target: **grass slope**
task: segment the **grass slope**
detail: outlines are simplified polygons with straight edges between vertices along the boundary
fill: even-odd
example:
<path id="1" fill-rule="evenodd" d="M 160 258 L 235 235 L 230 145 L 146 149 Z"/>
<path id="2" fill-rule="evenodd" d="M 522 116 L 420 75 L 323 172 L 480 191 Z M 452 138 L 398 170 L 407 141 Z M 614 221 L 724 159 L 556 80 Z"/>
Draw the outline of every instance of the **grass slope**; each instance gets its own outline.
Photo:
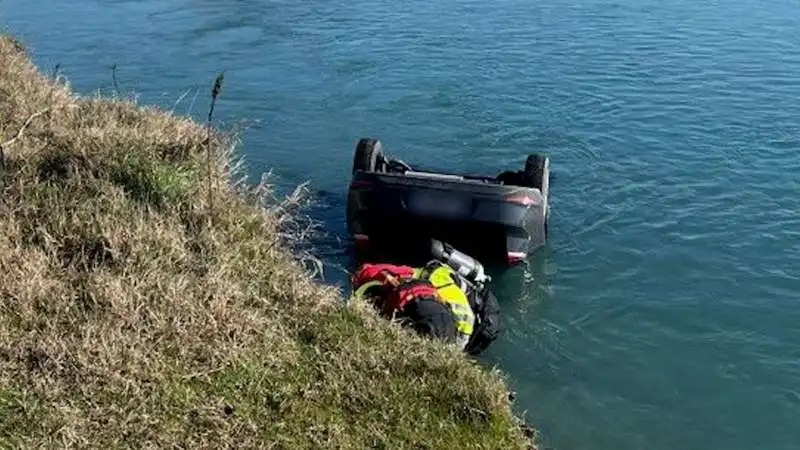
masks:
<path id="1" fill-rule="evenodd" d="M 455 349 L 419 339 L 376 317 L 368 308 L 357 304 L 345 307 L 335 291 L 313 281 L 281 238 L 294 217 L 286 202 L 274 202 L 263 185 L 254 189 L 232 182 L 237 172 L 230 167 L 233 141 L 216 132 L 207 146 L 208 129 L 189 120 L 124 101 L 76 97 L 68 88 L 41 75 L 14 39 L 2 37 L 0 41 L 0 304 L 0 447 L 111 447 L 434 448 L 525 448 L 530 444 L 510 410 L 503 378 L 463 358 Z"/>

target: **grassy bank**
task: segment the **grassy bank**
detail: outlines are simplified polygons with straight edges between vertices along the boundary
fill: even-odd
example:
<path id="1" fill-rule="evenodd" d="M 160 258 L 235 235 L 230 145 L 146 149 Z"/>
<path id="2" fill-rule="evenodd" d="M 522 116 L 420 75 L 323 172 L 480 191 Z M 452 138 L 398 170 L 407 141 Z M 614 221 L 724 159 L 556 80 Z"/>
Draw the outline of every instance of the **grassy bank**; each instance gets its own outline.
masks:
<path id="1" fill-rule="evenodd" d="M 8 38 L 0 38 L 0 353 L 0 447 L 68 446 L 195 447 L 354 448 L 525 448 L 529 443 L 509 408 L 503 378 L 468 361 L 454 349 L 420 339 L 382 321 L 361 304 L 344 307 L 336 292 L 313 281 L 292 254 L 285 236 L 294 218 L 290 201 L 275 201 L 266 187 L 251 188 L 237 182 L 230 151 L 234 142 L 220 134 L 214 134 L 192 121 L 126 102 L 79 97 L 37 71 L 20 46 Z"/>

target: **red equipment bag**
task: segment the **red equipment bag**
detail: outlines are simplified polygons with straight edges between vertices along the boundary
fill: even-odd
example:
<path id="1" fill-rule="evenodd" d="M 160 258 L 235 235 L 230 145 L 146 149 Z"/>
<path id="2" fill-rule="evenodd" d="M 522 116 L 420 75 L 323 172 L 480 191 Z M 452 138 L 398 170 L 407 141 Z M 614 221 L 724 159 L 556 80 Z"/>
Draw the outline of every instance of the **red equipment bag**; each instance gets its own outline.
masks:
<path id="1" fill-rule="evenodd" d="M 387 274 L 401 282 L 412 278 L 414 274 L 414 269 L 409 266 L 386 264 L 372 264 L 366 263 L 361 266 L 353 276 L 353 283 L 355 290 L 366 282 L 377 281 L 384 283 L 391 282 L 390 278 Z"/>

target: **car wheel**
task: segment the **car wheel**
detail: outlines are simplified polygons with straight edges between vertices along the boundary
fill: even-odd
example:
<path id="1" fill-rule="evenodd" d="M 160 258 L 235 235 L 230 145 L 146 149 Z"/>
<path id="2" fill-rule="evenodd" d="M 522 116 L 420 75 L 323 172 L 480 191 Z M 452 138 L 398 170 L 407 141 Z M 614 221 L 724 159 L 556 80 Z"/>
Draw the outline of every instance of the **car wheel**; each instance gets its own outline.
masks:
<path id="1" fill-rule="evenodd" d="M 526 187 L 539 189 L 541 191 L 543 187 L 545 170 L 547 159 L 544 155 L 536 154 L 531 154 L 527 158 L 523 175 L 522 184 Z"/>
<path id="2" fill-rule="evenodd" d="M 362 138 L 357 144 L 354 157 L 352 170 L 354 174 L 357 170 L 368 171 L 377 171 L 383 166 L 383 155 L 382 146 L 379 140 L 368 138 Z"/>

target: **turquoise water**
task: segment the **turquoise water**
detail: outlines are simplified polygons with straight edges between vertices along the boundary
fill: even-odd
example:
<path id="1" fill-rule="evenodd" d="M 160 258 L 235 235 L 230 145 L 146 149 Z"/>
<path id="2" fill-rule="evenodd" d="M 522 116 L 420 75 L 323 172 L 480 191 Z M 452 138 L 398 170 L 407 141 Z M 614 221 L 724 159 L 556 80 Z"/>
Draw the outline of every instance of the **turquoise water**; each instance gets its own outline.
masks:
<path id="1" fill-rule="evenodd" d="M 508 372 L 520 411 L 541 430 L 546 447 L 560 449 L 796 449 L 800 447 L 800 116 L 800 9 L 798 2 L 599 0 L 387 2 L 172 0 L 38 2 L 7 0 L 0 2 L 2 25 L 28 42 L 38 63 L 47 71 L 59 64 L 75 89 L 85 93 L 112 88 L 111 65 L 116 63 L 119 89 L 138 93 L 142 102 L 161 104 L 203 118 L 215 72 L 226 70 L 217 118 L 250 125 L 240 148 L 254 175 L 272 168 L 282 188 L 310 179 L 321 200 L 314 213 L 330 233 L 325 254 L 329 282 L 341 282 L 343 254 L 334 238 L 345 236 L 344 199 L 354 143 L 360 136 L 375 136 L 408 160 L 461 170 L 493 173 L 521 166 L 530 151 L 549 151 L 557 178 L 552 195 L 551 242 L 524 267 L 499 275 L 497 292 L 505 315 L 506 333 L 484 358 Z"/>

